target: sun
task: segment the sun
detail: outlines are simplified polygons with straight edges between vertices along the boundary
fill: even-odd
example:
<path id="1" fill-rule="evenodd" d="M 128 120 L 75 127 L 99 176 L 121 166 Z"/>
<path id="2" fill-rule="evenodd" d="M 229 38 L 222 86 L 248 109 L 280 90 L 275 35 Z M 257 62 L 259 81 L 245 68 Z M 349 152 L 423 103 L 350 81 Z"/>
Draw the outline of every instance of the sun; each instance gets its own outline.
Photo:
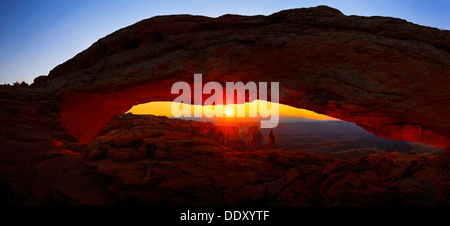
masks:
<path id="1" fill-rule="evenodd" d="M 226 110 L 225 108 L 225 114 L 227 117 L 231 117 L 234 116 L 234 113 L 232 109 L 227 108 Z"/>

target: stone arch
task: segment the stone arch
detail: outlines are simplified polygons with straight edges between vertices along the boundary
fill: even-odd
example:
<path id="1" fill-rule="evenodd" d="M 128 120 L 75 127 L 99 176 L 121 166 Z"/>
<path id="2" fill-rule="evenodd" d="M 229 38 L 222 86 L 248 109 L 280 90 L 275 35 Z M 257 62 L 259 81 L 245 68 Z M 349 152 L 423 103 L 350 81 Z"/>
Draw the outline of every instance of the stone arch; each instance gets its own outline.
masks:
<path id="1" fill-rule="evenodd" d="M 172 84 L 177 81 L 192 81 L 194 73 L 202 73 L 204 81 L 217 81 L 223 83 L 229 81 L 280 81 L 280 103 L 303 108 L 344 120 L 353 122 L 378 136 L 400 140 L 421 142 L 446 147 L 450 142 L 450 90 L 448 86 L 450 59 L 450 32 L 416 25 L 396 18 L 346 16 L 337 10 L 323 6 L 312 8 L 287 10 L 268 16 L 247 16 L 227 15 L 217 18 L 184 15 L 160 16 L 145 20 L 115 32 L 99 40 L 86 50 L 52 70 L 48 76 L 38 77 L 33 86 L 54 93 L 60 98 L 61 118 L 66 130 L 83 142 L 90 142 L 113 115 L 122 114 L 134 105 L 151 101 L 171 101 L 175 97 L 169 93 Z"/>

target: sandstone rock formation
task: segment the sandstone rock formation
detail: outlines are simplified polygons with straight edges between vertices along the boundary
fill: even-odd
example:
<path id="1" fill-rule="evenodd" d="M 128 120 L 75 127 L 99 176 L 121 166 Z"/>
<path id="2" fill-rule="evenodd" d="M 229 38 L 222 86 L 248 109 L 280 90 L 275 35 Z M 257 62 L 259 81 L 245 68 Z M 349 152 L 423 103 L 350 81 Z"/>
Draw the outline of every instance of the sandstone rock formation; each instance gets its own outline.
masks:
<path id="1" fill-rule="evenodd" d="M 345 16 L 337 10 L 325 7 L 282 11 L 269 16 L 248 16 L 227 15 L 217 18 L 184 15 L 154 17 L 118 31 L 96 42 L 89 48 L 53 70 L 48 76 L 38 77 L 30 88 L 0 86 L 0 201 L 2 205 L 116 205 L 120 204 L 219 205 L 255 204 L 262 205 L 358 205 L 371 204 L 450 205 L 449 146 L 445 152 L 412 155 L 397 153 L 371 155 L 353 160 L 347 160 L 280 149 L 240 150 L 228 146 L 230 139 L 216 139 L 224 134 L 211 123 L 189 122 L 159 117 L 138 117 L 127 115 L 110 120 L 112 116 L 121 115 L 135 104 L 158 100 L 173 100 L 170 90 L 172 83 L 182 80 L 192 82 L 193 73 L 204 73 L 204 81 L 280 81 L 281 103 L 305 108 L 353 122 L 383 137 L 447 146 L 450 142 L 450 104 L 450 95 L 447 83 L 449 76 L 449 32 L 415 25 L 395 18 Z"/>
<path id="2" fill-rule="evenodd" d="M 163 116 L 159 117 L 151 115 L 143 116 L 128 114 L 118 117 L 113 117 L 108 123 L 100 135 L 104 135 L 106 131 L 117 130 L 125 130 L 127 135 L 127 141 L 129 142 L 138 140 L 148 136 L 145 131 L 159 129 L 164 129 L 173 131 L 184 132 L 215 140 L 216 143 L 229 148 L 238 149 L 244 149 L 253 148 L 251 144 L 249 143 L 250 137 L 253 133 L 250 129 L 259 129 L 256 127 L 245 128 L 245 126 L 233 125 L 217 125 L 209 122 L 207 123 L 198 121 L 184 120 L 174 120 Z M 123 139 L 120 134 L 105 134 L 112 136 L 108 140 L 121 140 Z M 134 128 L 131 134 L 126 131 L 131 129 Z M 172 138 L 177 138 L 177 136 L 173 136 Z"/>
<path id="3" fill-rule="evenodd" d="M 152 116 L 125 116 L 112 119 L 111 125 L 125 124 L 129 121 L 133 122 L 129 128 L 110 126 L 90 144 L 86 163 L 99 181 L 104 181 L 106 189 L 115 199 L 115 204 L 140 205 L 319 205 L 354 205 L 383 204 L 424 205 L 447 204 L 449 199 L 448 157 L 444 152 L 427 155 L 412 155 L 397 153 L 370 155 L 353 161 L 340 160 L 319 155 L 313 155 L 298 151 L 289 151 L 280 149 L 238 150 L 220 145 L 216 136 L 211 137 L 206 134 L 195 134 L 189 129 L 177 129 L 182 124 L 182 128 L 190 128 L 193 122 Z"/>
<path id="4" fill-rule="evenodd" d="M 80 205 L 78 204 L 93 205 L 106 204 L 106 200 L 97 197 L 105 197 L 103 192 L 98 193 L 100 184 L 94 183 L 86 174 L 86 168 L 82 160 L 82 153 L 88 150 L 87 145 L 80 143 L 63 129 L 59 118 L 60 114 L 57 97 L 48 93 L 44 93 L 34 89 L 18 87 L 0 86 L 0 144 L 0 205 L 46 205 L 54 203 Z M 84 197 L 83 202 L 69 197 Z"/>
<path id="5" fill-rule="evenodd" d="M 420 26 L 397 18 L 346 16 L 335 9 L 321 6 L 313 8 L 286 10 L 267 16 L 249 16 L 225 15 L 218 18 L 185 15 L 159 16 L 142 21 L 113 33 L 99 40 L 86 50 L 52 70 L 49 75 L 37 78 L 32 86 L 39 87 L 60 97 L 61 117 L 66 129 L 77 138 L 86 143 L 92 141 L 112 116 L 122 114 L 135 104 L 159 100 L 172 101 L 175 96 L 170 94 L 171 85 L 177 81 L 192 82 L 194 73 L 203 73 L 204 81 L 226 82 L 231 81 L 280 81 L 280 102 L 293 106 L 304 108 L 355 123 L 379 136 L 394 139 L 422 142 L 442 146 L 449 145 L 450 129 L 450 90 L 448 86 L 450 59 L 450 31 Z"/>
<path id="6" fill-rule="evenodd" d="M 435 153 L 411 155 L 396 153 L 371 155 L 351 161 L 281 149 L 239 150 L 223 146 L 217 138 L 209 133 L 214 127 L 212 123 L 195 122 L 152 116 L 138 116 L 126 115 L 114 118 L 88 147 L 78 142 L 63 130 L 58 119 L 59 112 L 57 98 L 52 95 L 18 87 L 0 87 L 0 103 L 5 107 L 1 108 L 0 141 L 3 145 L 0 149 L 0 205 L 183 205 L 187 204 L 194 205 L 340 205 L 397 204 L 426 205 L 449 204 L 449 153 Z"/>

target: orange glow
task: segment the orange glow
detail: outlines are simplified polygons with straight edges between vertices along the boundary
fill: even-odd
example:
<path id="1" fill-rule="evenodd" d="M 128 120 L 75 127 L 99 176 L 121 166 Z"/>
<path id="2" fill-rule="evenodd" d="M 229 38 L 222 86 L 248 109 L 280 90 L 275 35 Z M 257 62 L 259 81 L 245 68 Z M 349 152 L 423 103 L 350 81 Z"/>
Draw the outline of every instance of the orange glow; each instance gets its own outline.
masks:
<path id="1" fill-rule="evenodd" d="M 228 108 L 227 109 L 226 107 L 225 112 L 226 117 L 234 117 L 234 114 L 232 109 Z"/>
<path id="2" fill-rule="evenodd" d="M 222 106 L 223 112 L 223 118 L 215 118 L 215 120 L 220 121 L 227 121 L 231 120 L 244 121 L 256 121 L 260 119 L 259 115 L 261 113 L 258 108 L 254 108 L 253 111 L 256 110 L 256 112 L 252 112 L 252 109 L 249 102 L 244 104 L 234 104 Z M 171 110 L 172 102 L 151 102 L 149 103 L 141 104 L 132 107 L 127 113 L 140 114 L 150 114 L 154 115 L 161 116 L 173 117 Z M 316 113 L 308 110 L 297 108 L 282 104 L 277 104 L 268 102 L 269 109 L 273 104 L 273 107 L 279 106 L 279 113 L 280 117 L 285 116 L 303 117 L 308 119 L 319 120 L 339 120 L 328 116 Z M 208 112 L 212 114 L 217 106 L 204 107 L 203 105 L 202 110 L 204 114 Z M 237 111 L 240 107 L 245 109 L 245 117 L 237 117 Z M 191 108 L 192 115 L 194 112 L 194 105 L 181 104 L 183 108 Z M 255 113 L 259 116 L 256 118 L 252 118 L 248 116 Z M 251 103 L 252 104 L 256 104 L 258 106 L 262 101 L 258 100 Z M 270 109 L 265 112 L 262 112 L 267 114 L 270 113 Z"/>

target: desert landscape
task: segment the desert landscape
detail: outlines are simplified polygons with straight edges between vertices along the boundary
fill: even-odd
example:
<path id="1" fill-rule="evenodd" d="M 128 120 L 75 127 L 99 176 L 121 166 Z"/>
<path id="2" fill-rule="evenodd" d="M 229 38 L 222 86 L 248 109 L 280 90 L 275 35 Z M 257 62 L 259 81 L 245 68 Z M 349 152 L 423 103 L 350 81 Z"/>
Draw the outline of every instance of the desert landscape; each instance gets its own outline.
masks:
<path id="1" fill-rule="evenodd" d="M 450 205 L 450 175 L 450 91 L 447 86 L 450 75 L 450 31 L 417 25 L 398 18 L 347 16 L 332 7 L 317 7 L 286 10 L 266 16 L 225 15 L 217 18 L 186 15 L 158 16 L 138 22 L 102 38 L 68 61 L 56 67 L 47 75 L 37 77 L 31 85 L 0 85 L 0 204 L 6 206 L 47 206 L 55 205 L 118 206 L 127 205 L 164 206 L 287 206 L 374 205 Z M 192 84 L 192 74 L 202 72 L 206 81 L 216 81 L 222 84 L 228 81 L 280 81 L 280 103 L 317 112 L 341 120 L 321 121 L 298 119 L 280 123 L 277 128 L 263 129 L 253 125 L 220 125 L 210 122 L 186 120 L 154 115 L 135 115 L 126 112 L 135 105 L 156 101 L 172 101 L 171 85 L 178 80 Z"/>

